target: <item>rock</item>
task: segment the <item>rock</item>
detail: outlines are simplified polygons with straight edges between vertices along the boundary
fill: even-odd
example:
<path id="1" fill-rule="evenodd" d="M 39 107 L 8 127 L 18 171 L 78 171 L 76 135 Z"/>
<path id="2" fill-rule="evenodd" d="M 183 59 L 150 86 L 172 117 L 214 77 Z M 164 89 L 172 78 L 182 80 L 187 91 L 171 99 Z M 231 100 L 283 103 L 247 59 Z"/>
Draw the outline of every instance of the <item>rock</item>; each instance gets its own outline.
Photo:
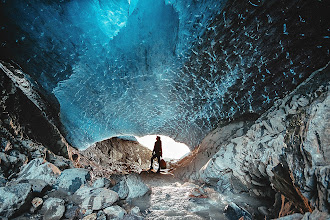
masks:
<path id="1" fill-rule="evenodd" d="M 278 218 L 276 219 L 279 220 L 301 220 L 303 217 L 303 215 L 299 213 L 294 213 L 294 214 Z"/>
<path id="2" fill-rule="evenodd" d="M 32 198 L 32 188 L 30 184 L 26 183 L 20 183 L 18 184 L 12 185 L 4 187 L 0 187 L 0 216 L 9 218 L 10 217 L 16 213 L 16 212 L 24 210 L 30 202 Z"/>
<path id="3" fill-rule="evenodd" d="M 32 201 L 31 203 L 32 205 L 30 209 L 31 214 L 32 213 L 34 213 L 39 209 L 40 209 L 43 203 L 43 199 L 38 197 L 35 197 Z"/>
<path id="4" fill-rule="evenodd" d="M 77 168 L 73 168 L 75 169 L 68 169 L 64 170 L 58 178 L 55 185 L 54 189 L 60 189 L 66 191 L 71 194 L 71 193 L 75 193 L 82 185 L 87 183 L 91 178 L 89 171 L 85 169 Z"/>
<path id="5" fill-rule="evenodd" d="M 75 192 L 74 197 L 74 202 L 75 200 L 77 204 L 79 204 L 81 208 L 93 210 L 98 210 L 103 209 L 110 206 L 115 202 L 118 201 L 119 197 L 117 193 L 111 190 L 104 188 L 98 188 L 88 187 L 84 186 L 86 187 L 82 187 Z"/>
<path id="6" fill-rule="evenodd" d="M 91 213 L 93 214 L 90 214 L 84 217 L 83 220 L 96 220 L 97 218 L 97 214 L 95 213 Z"/>
<path id="7" fill-rule="evenodd" d="M 224 212 L 226 216 L 229 220 L 236 220 L 242 218 L 240 217 L 244 217 L 245 220 L 251 220 L 253 219 L 250 213 L 247 212 L 247 211 L 240 207 L 236 205 L 237 204 L 231 202 L 230 204 L 226 206 Z"/>
<path id="8" fill-rule="evenodd" d="M 128 195 L 129 191 L 129 189 L 126 183 L 125 178 L 124 178 L 112 188 L 111 189 L 116 192 L 118 193 L 120 199 L 126 199 Z"/>
<path id="9" fill-rule="evenodd" d="M 103 210 L 105 214 L 106 214 L 108 218 L 112 219 L 117 218 L 122 219 L 127 213 L 124 209 L 117 205 L 109 207 L 108 207 Z"/>
<path id="10" fill-rule="evenodd" d="M 125 177 L 126 184 L 128 188 L 128 194 L 127 199 L 133 199 L 135 198 L 144 196 L 146 193 L 150 192 L 150 188 L 142 181 L 141 177 L 136 174 L 130 174 Z"/>
<path id="11" fill-rule="evenodd" d="M 79 218 L 80 210 L 79 206 L 72 204 L 70 204 L 66 206 L 66 210 L 64 214 L 64 218 L 69 219 L 82 219 L 80 218 Z"/>
<path id="12" fill-rule="evenodd" d="M 109 188 L 111 183 L 109 179 L 105 178 L 100 178 L 98 179 L 94 182 L 93 187 L 98 188 Z"/>
<path id="13" fill-rule="evenodd" d="M 22 180 L 18 182 L 21 183 L 27 183 L 31 184 L 33 193 L 36 195 L 41 195 L 45 193 L 49 188 L 50 190 L 50 187 L 48 183 L 43 180 L 37 179 L 30 179 L 26 180 Z"/>
<path id="14" fill-rule="evenodd" d="M 42 158 L 38 158 L 31 161 L 26 165 L 23 168 L 23 169 L 18 175 L 17 181 L 35 179 L 42 180 L 46 182 L 47 184 L 52 185 L 56 182 L 56 178 L 61 174 L 61 171 L 54 165 L 48 162 L 45 162 Z"/>
<path id="15" fill-rule="evenodd" d="M 268 216 L 269 215 L 269 211 L 268 211 L 267 207 L 263 206 L 259 207 L 258 206 L 258 211 L 264 216 Z"/>
<path id="16" fill-rule="evenodd" d="M 53 197 L 49 198 L 45 201 L 43 206 L 42 207 L 40 212 L 42 213 L 44 217 L 42 218 L 45 220 L 58 220 L 62 218 L 65 211 L 64 200 L 57 198 L 51 198 Z"/>
<path id="17" fill-rule="evenodd" d="M 105 211 L 100 210 L 97 214 L 97 220 L 107 220 L 107 217 L 105 213 L 103 212 Z"/>
<path id="18" fill-rule="evenodd" d="M 327 212 L 320 212 L 320 211 L 316 209 L 317 210 L 315 210 L 311 213 L 305 213 L 305 214 L 301 220 L 329 220 L 330 218 L 330 214 Z"/>
<path id="19" fill-rule="evenodd" d="M 136 206 L 132 208 L 130 212 L 131 215 L 140 215 L 141 213 L 140 212 L 140 208 Z"/>
<path id="20" fill-rule="evenodd" d="M 1 176 L 0 177 L 0 187 L 4 187 L 6 184 L 7 183 L 7 179 L 5 177 Z"/>

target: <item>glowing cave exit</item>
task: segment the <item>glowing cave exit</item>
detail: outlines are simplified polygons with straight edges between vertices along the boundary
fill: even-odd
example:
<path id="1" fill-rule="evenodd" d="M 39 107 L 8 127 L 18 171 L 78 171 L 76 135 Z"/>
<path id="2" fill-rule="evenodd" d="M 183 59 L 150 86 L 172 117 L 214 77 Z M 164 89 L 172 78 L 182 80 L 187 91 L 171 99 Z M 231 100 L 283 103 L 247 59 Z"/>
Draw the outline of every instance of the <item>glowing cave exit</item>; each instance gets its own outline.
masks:
<path id="1" fill-rule="evenodd" d="M 163 153 L 163 158 L 168 159 L 179 159 L 183 157 L 189 153 L 190 152 L 189 148 L 186 144 L 178 142 L 167 136 L 159 135 L 157 135 L 161 137 Z M 152 150 L 153 150 L 154 144 L 156 140 L 156 135 L 148 135 L 146 136 L 140 137 L 136 137 L 139 143 Z"/>

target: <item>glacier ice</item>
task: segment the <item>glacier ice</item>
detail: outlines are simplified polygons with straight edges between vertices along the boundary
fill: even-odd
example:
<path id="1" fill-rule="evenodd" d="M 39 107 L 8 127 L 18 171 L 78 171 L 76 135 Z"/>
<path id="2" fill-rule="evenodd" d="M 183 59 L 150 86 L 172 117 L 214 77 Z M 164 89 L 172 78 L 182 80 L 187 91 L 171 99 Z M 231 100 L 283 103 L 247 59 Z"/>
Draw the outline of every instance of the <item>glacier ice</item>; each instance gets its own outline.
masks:
<path id="1" fill-rule="evenodd" d="M 328 30 L 326 3 L 308 0 L 303 4 L 298 1 L 286 2 L 269 1 L 254 5 L 242 0 L 81 0 L 33 0 L 29 1 L 15 0 L 1 0 L 0 5 L 0 60 L 13 60 L 34 80 L 33 84 L 50 99 L 55 96 L 60 105 L 60 116 L 68 141 L 78 148 L 84 148 L 97 141 L 114 136 L 142 136 L 150 134 L 162 134 L 187 144 L 192 148 L 198 144 L 200 140 L 222 120 L 231 120 L 242 117 L 249 117 L 249 113 L 260 114 L 272 105 L 272 102 L 293 89 L 314 71 L 329 62 Z"/>

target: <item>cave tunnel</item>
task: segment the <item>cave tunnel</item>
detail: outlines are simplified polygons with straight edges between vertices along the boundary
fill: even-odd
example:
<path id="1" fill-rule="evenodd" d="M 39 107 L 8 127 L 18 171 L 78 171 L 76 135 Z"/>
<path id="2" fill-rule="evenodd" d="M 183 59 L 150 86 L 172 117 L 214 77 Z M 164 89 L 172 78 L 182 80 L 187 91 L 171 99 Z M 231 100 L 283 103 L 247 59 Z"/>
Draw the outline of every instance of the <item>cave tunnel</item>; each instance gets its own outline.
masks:
<path id="1" fill-rule="evenodd" d="M 161 190 L 144 174 L 154 190 L 169 200 L 180 197 L 175 192 L 193 191 L 188 198 L 209 200 L 215 193 L 248 193 L 259 198 L 259 202 L 266 201 L 274 203 L 273 207 L 256 202 L 249 208 L 227 202 L 227 214 L 200 208 L 191 208 L 189 212 L 204 219 L 221 218 L 235 219 L 243 216 L 247 219 L 282 217 L 291 213 L 305 213 L 319 210 L 322 215 L 329 213 L 329 199 L 326 195 L 329 172 L 329 100 L 330 24 L 328 16 L 330 5 L 327 0 L 280 0 L 116 0 L 0 0 L 0 24 L 1 122 L 0 126 L 1 142 L 0 160 L 1 164 L 0 187 L 18 176 L 22 165 L 41 156 L 61 169 L 67 166 L 55 159 L 60 155 L 70 159 L 76 169 L 91 169 L 96 177 L 114 172 L 127 174 L 128 169 L 140 172 L 148 169 L 155 136 L 149 140 L 149 150 L 142 146 L 144 138 L 157 135 L 171 138 L 186 146 L 166 143 L 176 147 L 163 149 L 177 153 L 182 150 L 181 156 L 167 156 L 180 162 L 167 160 L 168 172 L 181 180 L 195 181 L 196 186 L 173 182 L 169 177 Z M 118 181 L 117 192 L 124 180 L 129 185 L 138 178 L 125 176 L 123 180 L 113 179 L 112 183 Z M 152 219 L 156 212 L 144 213 L 152 205 L 145 204 L 141 216 Z M 0 216 L 19 216 L 10 212 L 5 213 L 0 204 Z M 181 216 L 173 210 L 163 215 Z M 173 184 L 181 190 L 167 190 Z M 291 207 L 286 214 L 280 206 Z M 208 209 L 214 209 L 209 201 Z M 128 193 L 125 198 L 135 197 Z"/>

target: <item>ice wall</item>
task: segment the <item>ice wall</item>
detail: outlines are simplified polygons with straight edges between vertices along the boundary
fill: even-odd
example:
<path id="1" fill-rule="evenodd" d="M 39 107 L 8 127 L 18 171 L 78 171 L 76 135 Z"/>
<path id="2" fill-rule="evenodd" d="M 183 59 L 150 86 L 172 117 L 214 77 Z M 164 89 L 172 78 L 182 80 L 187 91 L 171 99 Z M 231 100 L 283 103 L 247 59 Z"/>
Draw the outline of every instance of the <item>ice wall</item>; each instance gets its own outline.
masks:
<path id="1" fill-rule="evenodd" d="M 68 140 L 76 147 L 83 148 L 94 142 L 113 136 L 123 135 L 142 136 L 149 134 L 163 134 L 184 142 L 193 147 L 222 120 L 230 120 L 264 112 L 277 99 L 293 89 L 316 69 L 321 67 L 329 61 L 329 26 L 326 18 L 329 5 L 322 1 L 252 1 L 234 0 L 230 1 L 206 0 L 65 0 L 58 1 L 52 0 L 1 0 L 0 5 L 0 59 L 13 61 L 22 67 L 23 71 L 29 74 L 37 87 L 50 99 L 54 95 L 60 104 L 60 115 Z"/>

